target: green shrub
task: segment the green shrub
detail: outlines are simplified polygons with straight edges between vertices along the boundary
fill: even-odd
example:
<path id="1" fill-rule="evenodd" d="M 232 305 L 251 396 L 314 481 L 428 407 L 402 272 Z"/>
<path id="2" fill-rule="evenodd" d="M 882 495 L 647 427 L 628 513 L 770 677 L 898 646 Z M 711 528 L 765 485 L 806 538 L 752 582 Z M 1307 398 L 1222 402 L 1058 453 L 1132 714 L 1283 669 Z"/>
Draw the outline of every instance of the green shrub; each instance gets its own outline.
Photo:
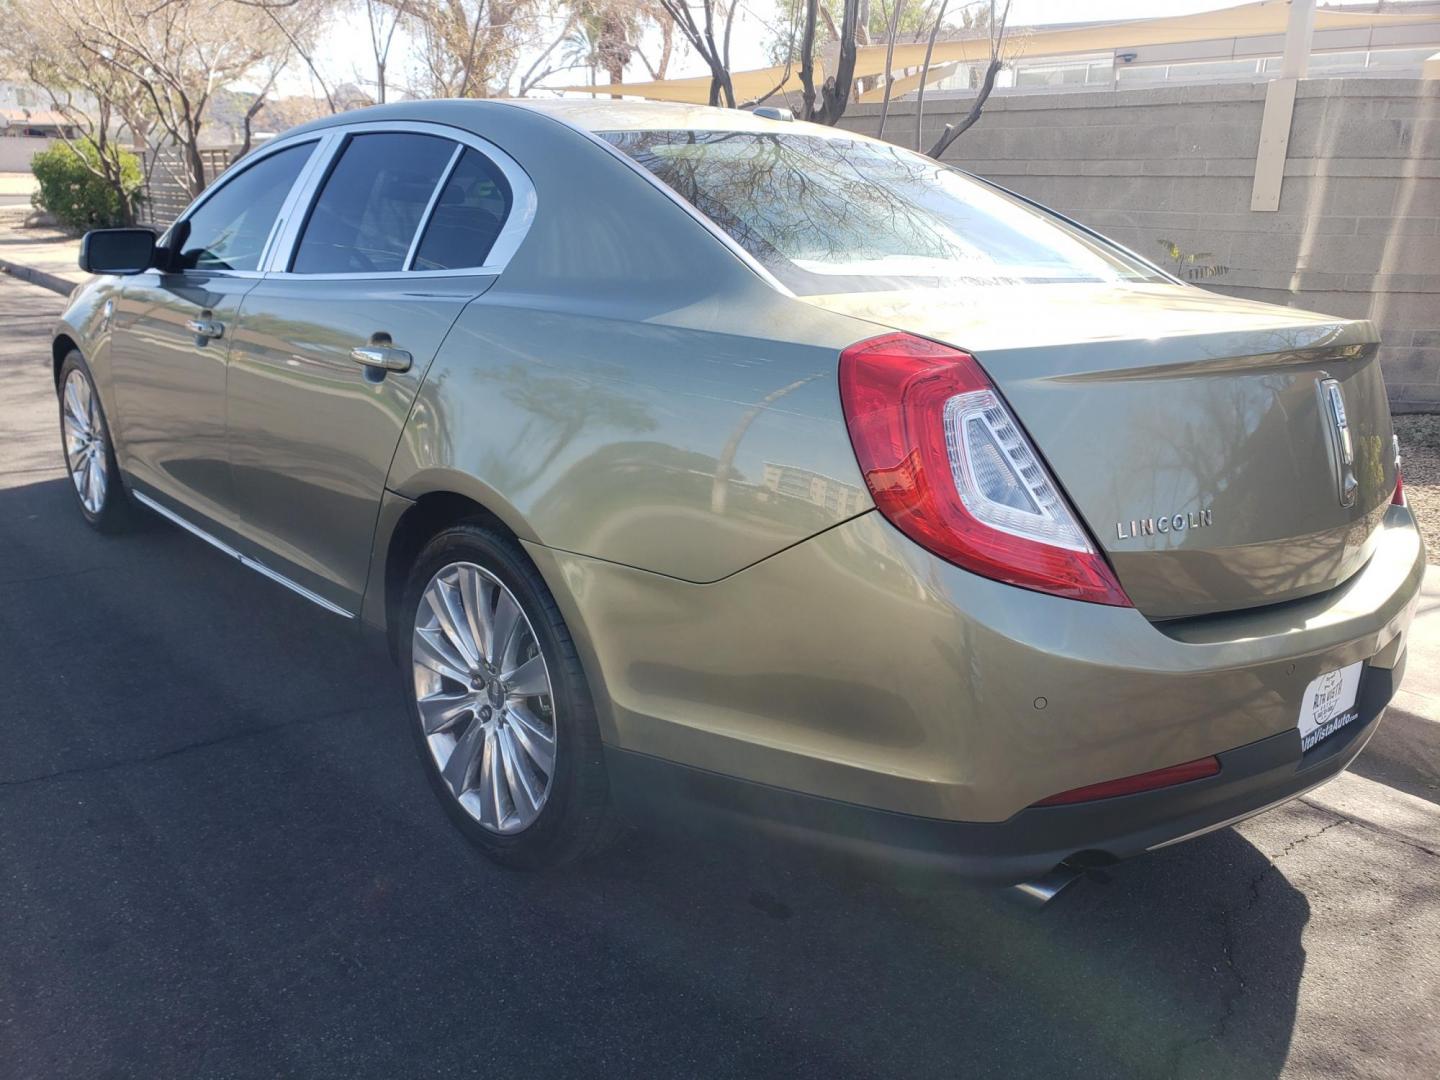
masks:
<path id="1" fill-rule="evenodd" d="M 108 148 L 107 153 L 114 154 L 120 165 L 121 184 L 127 197 L 123 202 L 119 191 L 99 173 L 100 153 L 92 141 L 85 140 L 76 144 L 59 143 L 33 156 L 31 167 L 40 188 L 32 198 L 33 205 L 47 211 L 64 227 L 76 231 L 133 224 L 133 207 L 139 200 L 142 183 L 140 164 L 135 155 L 117 148 Z"/>

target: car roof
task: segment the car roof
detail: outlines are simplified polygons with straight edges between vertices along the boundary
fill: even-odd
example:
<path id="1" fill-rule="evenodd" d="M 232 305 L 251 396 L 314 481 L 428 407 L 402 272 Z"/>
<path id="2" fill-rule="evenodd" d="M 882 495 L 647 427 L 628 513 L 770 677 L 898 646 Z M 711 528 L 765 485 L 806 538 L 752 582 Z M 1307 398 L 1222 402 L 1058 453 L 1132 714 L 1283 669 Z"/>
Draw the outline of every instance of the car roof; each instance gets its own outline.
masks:
<path id="1" fill-rule="evenodd" d="M 549 115 L 575 126 L 594 131 L 679 129 L 684 130 L 746 130 L 784 132 L 797 130 L 797 122 L 769 118 L 744 109 L 731 109 L 680 103 L 628 100 L 595 100 L 569 98 L 565 99 L 510 99 L 504 103 Z M 800 126 L 806 134 L 819 133 L 849 137 L 851 133 L 819 125 L 805 123 Z"/>
<path id="2" fill-rule="evenodd" d="M 678 103 L 619 100 L 568 99 L 430 99 L 395 102 L 328 116 L 285 132 L 284 137 L 318 129 L 382 120 L 406 120 L 447 124 L 485 135 L 484 117 L 499 109 L 529 113 L 537 119 L 546 118 L 592 133 L 635 130 L 759 131 L 872 141 L 866 136 L 818 124 L 771 119 L 749 111 Z"/>

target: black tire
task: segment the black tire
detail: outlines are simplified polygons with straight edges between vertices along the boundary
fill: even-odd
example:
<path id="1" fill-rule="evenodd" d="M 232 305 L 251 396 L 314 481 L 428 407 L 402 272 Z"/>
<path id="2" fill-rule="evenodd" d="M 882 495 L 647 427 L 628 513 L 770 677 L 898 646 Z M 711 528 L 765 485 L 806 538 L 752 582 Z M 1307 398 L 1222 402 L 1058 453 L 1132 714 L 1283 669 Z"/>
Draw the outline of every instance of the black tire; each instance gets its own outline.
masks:
<path id="1" fill-rule="evenodd" d="M 507 535 L 477 523 L 461 523 L 446 529 L 427 542 L 409 574 L 397 627 L 402 680 L 412 736 L 432 790 L 460 830 L 493 861 L 513 868 L 538 869 L 559 865 L 592 854 L 613 836 L 609 788 L 594 704 L 574 643 L 547 585 L 517 543 Z M 555 761 L 548 794 L 534 821 L 517 833 L 500 833 L 481 824 L 459 801 L 445 781 L 423 731 L 414 678 L 414 628 L 425 588 L 439 571 L 453 563 L 471 563 L 481 567 L 511 591 L 529 622 L 549 671 L 555 731 Z"/>
<path id="2" fill-rule="evenodd" d="M 76 504 L 88 525 L 103 533 L 111 534 L 125 531 L 135 526 L 137 515 L 135 505 L 129 497 L 120 471 L 108 422 L 91 372 L 79 350 L 71 350 L 62 362 L 57 383 L 57 402 L 59 410 L 63 454 L 65 458 L 67 475 Z M 77 373 L 86 383 L 92 396 L 95 419 L 103 436 L 106 477 L 105 490 L 98 507 L 92 510 L 85 502 L 76 483 L 66 445 L 65 424 L 65 388 L 73 373 Z"/>

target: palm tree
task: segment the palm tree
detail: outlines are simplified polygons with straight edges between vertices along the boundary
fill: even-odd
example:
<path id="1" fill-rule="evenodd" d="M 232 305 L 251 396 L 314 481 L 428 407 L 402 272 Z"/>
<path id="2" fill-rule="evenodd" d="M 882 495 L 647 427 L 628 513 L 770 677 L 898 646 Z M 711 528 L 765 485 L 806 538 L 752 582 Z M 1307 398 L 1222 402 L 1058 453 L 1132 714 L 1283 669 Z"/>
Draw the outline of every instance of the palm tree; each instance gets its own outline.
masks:
<path id="1" fill-rule="evenodd" d="M 596 82 L 597 69 L 603 69 L 611 84 L 623 83 L 625 69 L 635 51 L 634 43 L 639 37 L 648 9 L 643 0 L 572 0 L 570 5 L 574 18 L 574 28 L 568 38 L 568 54 L 578 63 L 582 63 L 590 69 L 592 85 Z"/>

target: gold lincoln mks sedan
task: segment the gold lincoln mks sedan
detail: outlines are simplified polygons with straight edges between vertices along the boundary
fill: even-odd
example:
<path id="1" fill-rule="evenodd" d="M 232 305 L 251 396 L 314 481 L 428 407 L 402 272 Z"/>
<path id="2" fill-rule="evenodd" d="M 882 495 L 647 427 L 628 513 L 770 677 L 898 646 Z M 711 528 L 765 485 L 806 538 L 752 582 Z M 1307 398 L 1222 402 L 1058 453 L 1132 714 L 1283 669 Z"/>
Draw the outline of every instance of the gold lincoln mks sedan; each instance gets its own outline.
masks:
<path id="1" fill-rule="evenodd" d="M 1406 506 L 1372 324 L 1224 297 L 1183 282 L 1078 224 L 963 172 L 878 141 L 773 114 L 615 102 L 432 101 L 396 104 L 328 118 L 286 133 L 234 164 L 164 234 L 112 229 L 87 236 L 80 262 L 96 276 L 75 293 L 53 340 L 64 447 L 80 513 L 103 532 L 152 511 L 385 643 L 400 668 L 420 761 L 457 826 L 496 861 L 535 868 L 594 851 L 617 813 L 664 814 L 678 804 L 841 851 L 943 869 L 993 883 L 1039 882 L 1164 846 L 1255 814 L 1335 776 L 1363 749 L 1399 683 L 1424 560 L 1415 521 Z"/>

